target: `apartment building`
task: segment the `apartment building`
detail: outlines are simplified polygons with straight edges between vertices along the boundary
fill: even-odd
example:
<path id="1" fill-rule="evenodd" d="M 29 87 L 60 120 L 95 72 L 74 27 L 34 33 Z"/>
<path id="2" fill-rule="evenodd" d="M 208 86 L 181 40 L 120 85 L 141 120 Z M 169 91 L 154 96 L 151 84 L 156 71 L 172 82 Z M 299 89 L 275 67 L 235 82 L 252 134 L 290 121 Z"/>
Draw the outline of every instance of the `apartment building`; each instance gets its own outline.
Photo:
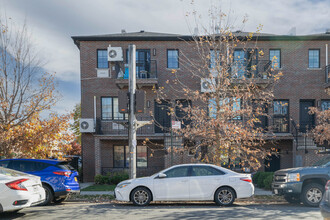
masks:
<path id="1" fill-rule="evenodd" d="M 154 87 L 165 87 L 172 70 L 176 69 L 183 77 L 185 73 L 180 67 L 180 54 L 183 53 L 187 56 L 195 57 L 195 51 L 186 43 L 192 40 L 193 36 L 147 32 L 142 32 L 89 36 L 77 36 L 71 37 L 80 51 L 81 77 L 81 108 L 82 118 L 88 120 L 82 126 L 93 126 L 95 120 L 95 130 L 82 133 L 83 181 L 93 181 L 95 175 L 128 169 L 129 165 L 128 131 L 123 122 L 127 121 L 128 116 L 118 112 L 118 90 L 127 89 L 128 83 L 128 75 L 124 68 L 120 68 L 113 62 L 109 62 L 107 50 L 109 46 L 122 48 L 123 54 L 123 63 L 127 62 L 128 44 L 135 44 L 137 49 L 136 53 L 137 71 L 137 88 L 146 91 L 146 110 L 144 114 L 138 114 L 137 119 L 141 121 L 151 120 L 150 112 L 152 112 L 157 122 L 139 128 L 137 132 L 137 176 L 143 176 L 150 175 L 167 167 L 172 164 L 187 163 L 195 156 L 193 152 L 188 151 L 172 154 L 166 150 L 172 146 L 180 147 L 185 140 L 180 137 L 174 137 L 162 127 L 171 127 L 171 118 L 168 113 L 155 99 Z M 273 118 L 267 118 L 262 122 L 264 126 L 273 125 L 273 134 L 265 147 L 277 148 L 279 154 L 263 162 L 268 166 L 262 166 L 263 170 L 270 171 L 285 168 L 310 165 L 323 156 L 318 153 L 321 148 L 315 144 L 312 139 L 306 136 L 306 131 L 315 125 L 315 117 L 308 113 L 308 108 L 314 106 L 324 109 L 330 108 L 330 96 L 326 92 L 329 87 L 328 45 L 330 41 L 330 32 L 320 34 L 297 36 L 262 34 L 258 37 L 258 48 L 262 48 L 264 55 L 255 61 L 265 66 L 276 56 L 276 62 L 283 75 L 275 88 L 275 99 L 272 106 Z M 187 83 L 193 88 L 202 90 L 201 81 L 197 81 L 187 77 Z M 147 137 L 153 144 L 147 147 L 142 144 Z M 244 56 L 244 51 L 237 49 L 237 57 Z M 173 92 L 172 99 L 181 99 Z"/>

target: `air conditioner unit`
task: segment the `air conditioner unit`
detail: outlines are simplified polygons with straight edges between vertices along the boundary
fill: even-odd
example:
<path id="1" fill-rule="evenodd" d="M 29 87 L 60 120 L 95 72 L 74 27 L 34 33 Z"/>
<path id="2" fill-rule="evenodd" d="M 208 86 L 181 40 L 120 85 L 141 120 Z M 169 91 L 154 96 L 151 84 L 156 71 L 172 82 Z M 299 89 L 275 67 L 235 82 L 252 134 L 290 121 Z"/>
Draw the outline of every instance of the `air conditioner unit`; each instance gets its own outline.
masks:
<path id="1" fill-rule="evenodd" d="M 110 44 L 107 51 L 108 53 L 108 61 L 123 61 L 123 51 L 121 47 L 111 47 L 111 46 Z"/>
<path id="2" fill-rule="evenodd" d="M 215 84 L 215 79 L 206 78 L 202 78 L 201 81 L 201 92 L 213 92 L 215 91 L 215 87 L 216 83 Z"/>
<path id="3" fill-rule="evenodd" d="M 83 133 L 94 133 L 95 131 L 94 119 L 80 119 L 80 132 Z"/>

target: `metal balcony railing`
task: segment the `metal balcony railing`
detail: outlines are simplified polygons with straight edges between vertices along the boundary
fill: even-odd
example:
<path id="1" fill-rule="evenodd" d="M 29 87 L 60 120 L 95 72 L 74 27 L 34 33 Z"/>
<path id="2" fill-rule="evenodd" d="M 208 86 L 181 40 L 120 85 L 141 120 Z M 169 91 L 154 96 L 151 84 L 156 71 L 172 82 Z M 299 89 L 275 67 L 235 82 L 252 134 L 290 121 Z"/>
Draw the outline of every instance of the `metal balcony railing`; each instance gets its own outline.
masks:
<path id="1" fill-rule="evenodd" d="M 242 79 L 243 77 L 248 78 L 266 79 L 270 78 L 270 77 L 272 73 L 271 61 L 267 60 L 253 60 L 249 61 L 235 61 L 231 66 L 231 70 L 232 78 Z"/>
<path id="2" fill-rule="evenodd" d="M 157 62 L 156 60 L 152 60 L 150 61 L 136 61 L 136 78 L 139 79 L 156 79 L 158 78 L 157 73 Z M 129 69 L 127 63 L 125 66 L 125 71 L 124 75 L 120 74 L 117 74 L 117 79 L 128 79 L 129 73 Z"/>
<path id="3" fill-rule="evenodd" d="M 128 122 L 127 121 L 127 120 L 98 120 L 97 125 L 97 133 L 103 135 L 128 135 L 128 127 L 123 124 Z M 154 123 L 140 127 L 142 128 L 137 128 L 137 135 L 148 135 L 153 134 L 155 133 L 154 128 Z M 148 116 L 142 117 L 144 116 L 137 116 L 137 120 L 140 121 L 151 121 L 153 117 Z"/>

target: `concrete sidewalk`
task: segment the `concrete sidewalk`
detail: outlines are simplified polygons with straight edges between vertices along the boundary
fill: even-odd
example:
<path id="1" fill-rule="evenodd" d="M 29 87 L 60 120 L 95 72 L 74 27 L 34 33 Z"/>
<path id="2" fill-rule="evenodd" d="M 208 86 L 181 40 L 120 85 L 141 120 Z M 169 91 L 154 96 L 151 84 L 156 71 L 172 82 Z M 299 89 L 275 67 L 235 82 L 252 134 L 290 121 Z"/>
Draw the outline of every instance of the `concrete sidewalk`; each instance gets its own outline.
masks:
<path id="1" fill-rule="evenodd" d="M 254 195 L 273 195 L 272 192 L 273 191 L 266 190 L 259 188 L 255 187 L 255 191 Z"/>

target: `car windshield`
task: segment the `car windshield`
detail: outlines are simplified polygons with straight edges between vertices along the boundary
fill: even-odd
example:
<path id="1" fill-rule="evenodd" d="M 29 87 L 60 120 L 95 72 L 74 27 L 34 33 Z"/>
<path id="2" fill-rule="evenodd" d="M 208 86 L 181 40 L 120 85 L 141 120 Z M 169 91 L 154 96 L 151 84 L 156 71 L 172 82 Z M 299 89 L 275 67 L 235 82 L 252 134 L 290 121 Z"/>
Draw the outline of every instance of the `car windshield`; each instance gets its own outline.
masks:
<path id="1" fill-rule="evenodd" d="M 324 166 L 330 163 L 330 156 L 326 156 L 328 157 L 323 158 L 312 165 L 315 166 Z"/>
<path id="2" fill-rule="evenodd" d="M 9 169 L 1 167 L 0 168 L 0 174 L 2 174 L 7 176 L 11 176 L 18 177 L 16 176 L 28 175 L 26 174 L 25 173 L 14 170 Z"/>

